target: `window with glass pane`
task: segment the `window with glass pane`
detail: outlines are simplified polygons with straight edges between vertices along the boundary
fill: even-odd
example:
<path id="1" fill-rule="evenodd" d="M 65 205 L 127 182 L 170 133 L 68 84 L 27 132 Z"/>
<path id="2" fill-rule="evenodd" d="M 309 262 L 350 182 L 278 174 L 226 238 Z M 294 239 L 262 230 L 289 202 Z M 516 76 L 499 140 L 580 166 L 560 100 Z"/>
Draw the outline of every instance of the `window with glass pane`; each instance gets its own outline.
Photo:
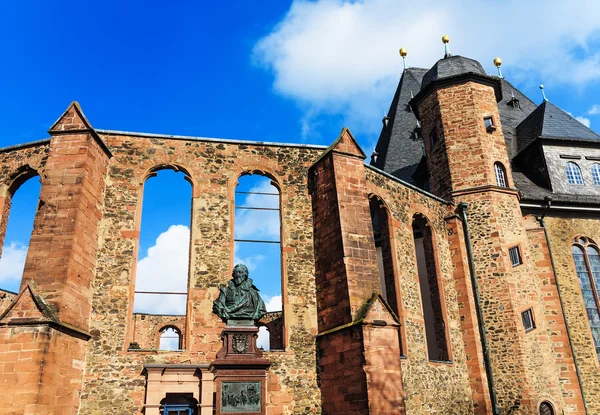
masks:
<path id="1" fill-rule="evenodd" d="M 528 309 L 522 313 L 522 321 L 526 332 L 528 332 L 532 330 L 536 327 L 534 322 L 532 309 Z"/>
<path id="2" fill-rule="evenodd" d="M 508 187 L 507 185 L 506 174 L 504 166 L 501 163 L 497 162 L 494 165 L 494 169 L 496 177 L 497 185 L 500 187 Z"/>
<path id="3" fill-rule="evenodd" d="M 592 165 L 592 172 L 593 184 L 596 185 L 600 185 L 600 164 L 596 163 Z"/>
<path id="4" fill-rule="evenodd" d="M 549 402 L 545 401 L 540 404 L 540 415 L 553 415 L 555 414 L 554 410 L 552 406 Z"/>
<path id="5" fill-rule="evenodd" d="M 519 246 L 516 246 L 509 248 L 509 254 L 512 266 L 515 267 L 521 264 L 522 264 L 522 258 L 520 252 Z"/>
<path id="6" fill-rule="evenodd" d="M 582 185 L 584 184 L 582 175 L 580 167 L 575 163 L 573 162 L 568 162 L 566 165 L 566 173 L 568 181 L 569 184 Z"/>
<path id="7" fill-rule="evenodd" d="M 590 326 L 594 345 L 598 357 L 600 358 L 600 304 L 598 294 L 598 287 L 600 287 L 600 256 L 598 249 L 592 241 L 584 237 L 575 238 L 575 243 L 572 247 L 572 252 L 576 270 L 582 294 L 587 316 Z"/>

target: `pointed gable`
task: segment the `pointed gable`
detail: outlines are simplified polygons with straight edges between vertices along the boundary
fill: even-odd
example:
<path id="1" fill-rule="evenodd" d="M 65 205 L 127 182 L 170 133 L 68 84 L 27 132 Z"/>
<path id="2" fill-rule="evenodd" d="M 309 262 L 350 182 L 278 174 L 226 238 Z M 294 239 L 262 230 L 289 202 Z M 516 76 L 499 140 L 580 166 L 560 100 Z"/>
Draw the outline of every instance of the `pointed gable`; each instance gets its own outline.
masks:
<path id="1" fill-rule="evenodd" d="M 332 151 L 358 157 L 364 160 L 366 156 L 364 152 L 361 148 L 349 129 L 346 127 L 344 127 L 341 132 L 337 140 L 333 143 L 331 147 Z"/>
<path id="2" fill-rule="evenodd" d="M 43 298 L 36 293 L 32 284 L 28 284 L 21 291 L 11 304 L 0 317 L 0 324 L 6 324 L 18 320 L 22 321 L 51 322 L 59 321 Z"/>
<path id="3" fill-rule="evenodd" d="M 384 299 L 381 294 L 373 293 L 373 295 L 366 301 L 358 312 L 355 321 L 362 321 L 366 323 L 370 323 L 377 322 L 377 323 L 384 322 L 388 325 L 399 325 L 400 323 L 398 317 Z"/>
<path id="4" fill-rule="evenodd" d="M 93 128 L 83 113 L 78 102 L 73 101 L 66 110 L 50 128 L 48 131 L 50 134 L 59 132 L 70 131 L 80 131 L 93 130 Z"/>

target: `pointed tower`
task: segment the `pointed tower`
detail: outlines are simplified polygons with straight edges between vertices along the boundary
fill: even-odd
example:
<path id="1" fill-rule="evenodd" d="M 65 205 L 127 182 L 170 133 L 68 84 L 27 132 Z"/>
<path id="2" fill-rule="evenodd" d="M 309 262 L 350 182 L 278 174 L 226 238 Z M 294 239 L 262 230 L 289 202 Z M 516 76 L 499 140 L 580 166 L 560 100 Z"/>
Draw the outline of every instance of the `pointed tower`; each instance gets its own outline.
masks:
<path id="1" fill-rule="evenodd" d="M 72 103 L 49 131 L 52 137 L 49 144 L 48 158 L 41 179 L 40 206 L 36 214 L 19 295 L 0 318 L 0 342 L 4 346 L 0 351 L 0 362 L 6 362 L 0 371 L 0 394 L 11 397 L 3 406 L 5 411 L 12 413 L 39 414 L 75 414 L 79 406 L 79 397 L 85 361 L 91 305 L 91 286 L 95 263 L 99 224 L 102 214 L 102 197 L 110 152 L 88 122 L 77 103 Z"/>
<path id="2" fill-rule="evenodd" d="M 447 47 L 445 57 L 437 62 L 423 77 L 420 90 L 410 102 L 421 124 L 431 191 L 435 194 L 453 201 L 461 214 L 465 213 L 463 226 L 467 227 L 472 243 L 473 269 L 481 298 L 482 321 L 489 346 L 489 360 L 491 368 L 488 379 L 495 396 L 492 403 L 492 413 L 497 414 L 511 413 L 518 414 L 534 413 L 541 397 L 546 396 L 557 402 L 563 401 L 559 376 L 561 369 L 555 357 L 552 344 L 544 330 L 534 330 L 524 325 L 530 315 L 543 316 L 545 312 L 535 266 L 528 260 L 530 253 L 529 243 L 520 208 L 518 191 L 514 187 L 506 142 L 501 125 L 498 104 L 502 97 L 502 78 L 487 75 L 479 62 L 460 56 L 452 56 Z M 552 365 L 552 370 L 545 370 Z"/>

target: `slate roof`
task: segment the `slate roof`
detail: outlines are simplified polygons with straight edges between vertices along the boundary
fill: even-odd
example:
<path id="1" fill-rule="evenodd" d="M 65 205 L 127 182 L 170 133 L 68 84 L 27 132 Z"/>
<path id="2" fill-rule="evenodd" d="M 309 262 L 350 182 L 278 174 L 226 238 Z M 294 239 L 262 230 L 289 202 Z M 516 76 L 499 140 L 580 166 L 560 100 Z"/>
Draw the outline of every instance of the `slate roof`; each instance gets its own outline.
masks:
<path id="1" fill-rule="evenodd" d="M 430 83 L 434 81 L 459 75 L 469 73 L 474 73 L 484 75 L 486 74 L 481 64 L 474 60 L 457 55 L 441 59 L 423 76 L 421 84 L 421 89 L 423 89 Z"/>
<path id="2" fill-rule="evenodd" d="M 418 93 L 421 87 L 421 80 L 428 69 L 418 68 L 408 68 L 403 73 L 388 112 L 388 126 L 382 128 L 375 150 L 378 155 L 376 160 L 371 160 L 371 165 L 410 183 L 416 184 L 412 176 L 418 165 L 423 155 L 423 142 L 415 135 L 415 129 L 417 125 L 417 120 L 408 103 L 414 94 Z"/>
<path id="3" fill-rule="evenodd" d="M 600 136 L 559 108 L 546 100 L 539 107 L 505 79 L 501 79 L 502 99 L 498 103 L 500 119 L 509 157 L 513 162 L 512 170 L 515 187 L 521 192 L 522 200 L 531 201 L 543 201 L 545 197 L 550 196 L 557 202 L 592 204 L 598 204 L 598 197 L 555 193 L 550 190 L 536 184 L 514 163 L 514 159 L 532 142 L 538 138 L 596 142 L 600 143 Z M 421 68 L 407 68 L 401 78 L 388 113 L 388 126 L 382 128 L 375 150 L 378 159 L 371 159 L 371 165 L 412 184 L 417 184 L 413 176 L 423 156 L 423 142 L 415 133 L 417 119 L 408 104 L 413 95 L 434 81 L 467 73 L 473 73 L 488 76 L 479 62 L 458 55 L 440 60 L 429 70 Z"/>
<path id="4" fill-rule="evenodd" d="M 548 101 L 545 101 L 535 110 L 517 127 L 518 141 L 518 150 L 520 151 L 526 148 L 531 142 L 540 137 L 552 139 L 575 140 L 579 141 L 584 140 L 600 140 L 600 136 L 583 124 L 564 111 Z"/>

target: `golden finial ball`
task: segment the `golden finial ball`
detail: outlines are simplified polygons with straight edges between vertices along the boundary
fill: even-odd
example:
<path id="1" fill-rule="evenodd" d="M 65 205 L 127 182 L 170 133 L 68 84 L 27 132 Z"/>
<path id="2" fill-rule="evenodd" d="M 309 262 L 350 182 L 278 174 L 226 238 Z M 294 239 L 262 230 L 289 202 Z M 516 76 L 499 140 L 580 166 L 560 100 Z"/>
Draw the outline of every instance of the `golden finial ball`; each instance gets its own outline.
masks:
<path id="1" fill-rule="evenodd" d="M 444 35 L 443 37 L 442 35 L 442 42 L 445 44 L 449 43 L 450 39 L 448 35 Z"/>
<path id="2" fill-rule="evenodd" d="M 493 62 L 496 67 L 500 67 L 502 64 L 502 59 L 498 57 L 496 57 Z"/>
<path id="3" fill-rule="evenodd" d="M 403 47 L 399 49 L 399 53 L 401 57 L 403 57 L 407 56 L 407 49 Z"/>

